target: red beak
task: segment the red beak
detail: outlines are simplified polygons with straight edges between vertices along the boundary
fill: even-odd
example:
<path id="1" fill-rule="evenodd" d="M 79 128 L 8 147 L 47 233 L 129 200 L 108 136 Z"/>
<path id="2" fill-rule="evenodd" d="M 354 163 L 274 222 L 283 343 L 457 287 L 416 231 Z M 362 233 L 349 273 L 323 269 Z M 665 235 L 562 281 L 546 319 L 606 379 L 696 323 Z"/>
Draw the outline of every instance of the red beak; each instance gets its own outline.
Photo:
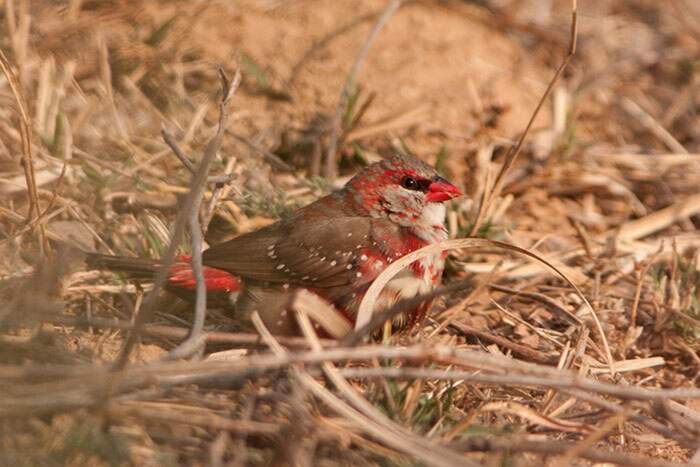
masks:
<path id="1" fill-rule="evenodd" d="M 462 192 L 455 186 L 446 180 L 441 178 L 429 184 L 428 192 L 426 198 L 428 202 L 443 202 L 461 196 Z"/>

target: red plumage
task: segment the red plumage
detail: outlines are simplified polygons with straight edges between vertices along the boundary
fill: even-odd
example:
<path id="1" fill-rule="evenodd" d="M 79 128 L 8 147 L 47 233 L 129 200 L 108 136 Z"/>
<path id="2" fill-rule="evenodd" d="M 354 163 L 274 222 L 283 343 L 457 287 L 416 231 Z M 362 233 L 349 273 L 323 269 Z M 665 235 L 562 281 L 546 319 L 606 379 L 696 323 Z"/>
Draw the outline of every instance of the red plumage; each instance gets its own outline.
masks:
<path id="1" fill-rule="evenodd" d="M 362 297 L 375 278 L 393 261 L 424 246 L 447 238 L 444 222 L 445 212 L 443 202 L 462 194 L 457 188 L 438 175 L 434 169 L 413 157 L 396 156 L 367 167 L 350 180 L 344 188 L 298 210 L 292 215 L 269 226 L 214 246 L 203 252 L 204 276 L 207 292 L 213 294 L 236 294 L 235 314 L 246 324 L 251 313 L 257 311 L 271 331 L 278 334 L 290 334 L 298 332 L 292 314 L 288 312 L 292 292 L 302 287 L 316 293 L 338 308 L 353 323 Z M 380 298 L 380 306 L 388 306 L 398 300 L 429 291 L 439 283 L 444 265 L 444 254 L 439 254 L 414 263 L 388 284 Z M 123 271 L 137 278 L 153 276 L 159 261 L 98 255 L 90 255 L 88 261 L 91 267 Z M 170 269 L 167 288 L 185 297 L 197 287 L 188 257 L 182 255 Z M 414 322 L 427 310 L 425 305 L 408 315 L 408 322 Z"/>
<path id="2" fill-rule="evenodd" d="M 240 280 L 228 272 L 218 269 L 204 266 L 203 273 L 205 288 L 211 292 L 218 292 L 235 293 L 240 291 L 241 285 Z M 191 257 L 184 255 L 177 258 L 176 262 L 171 266 L 168 277 L 168 282 L 170 286 L 187 290 L 196 290 L 196 281 L 191 263 Z"/>

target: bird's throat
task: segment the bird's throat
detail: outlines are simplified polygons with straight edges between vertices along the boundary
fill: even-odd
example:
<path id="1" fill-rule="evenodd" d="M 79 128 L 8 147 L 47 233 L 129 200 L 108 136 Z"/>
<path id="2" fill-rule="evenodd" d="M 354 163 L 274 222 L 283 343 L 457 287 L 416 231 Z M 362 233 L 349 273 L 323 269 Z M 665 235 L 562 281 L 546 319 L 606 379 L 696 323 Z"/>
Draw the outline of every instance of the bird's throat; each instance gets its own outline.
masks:
<path id="1" fill-rule="evenodd" d="M 446 206 L 442 203 L 428 203 L 423 209 L 421 214 L 417 219 L 415 225 L 411 227 L 412 233 L 421 239 L 431 244 L 439 242 L 448 238 L 447 231 L 444 225 L 446 213 Z"/>

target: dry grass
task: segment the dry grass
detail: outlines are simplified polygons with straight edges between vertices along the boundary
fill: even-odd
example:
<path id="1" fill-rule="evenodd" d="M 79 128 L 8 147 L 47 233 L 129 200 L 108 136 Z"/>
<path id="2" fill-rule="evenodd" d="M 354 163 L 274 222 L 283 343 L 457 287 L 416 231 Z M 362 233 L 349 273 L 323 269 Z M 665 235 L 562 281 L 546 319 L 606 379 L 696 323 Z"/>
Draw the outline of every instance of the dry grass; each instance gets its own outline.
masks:
<path id="1" fill-rule="evenodd" d="M 503 178 L 496 175 L 567 50 L 571 3 L 563 1 L 404 1 L 365 52 L 360 49 L 388 3 L 250 0 L 242 2 L 4 0 L 0 45 L 9 65 L 0 80 L 0 461 L 9 465 L 213 465 L 495 465 L 619 463 L 629 465 L 669 465 L 700 460 L 700 270 L 698 266 L 700 207 L 700 9 L 692 0 L 581 2 L 577 50 L 523 144 L 521 154 Z M 148 285 L 128 283 L 118 276 L 86 270 L 76 248 L 162 258 L 201 158 L 219 123 L 219 66 L 230 76 L 242 71 L 241 87 L 231 100 L 217 157 L 212 162 L 201 210 L 208 244 L 260 227 L 334 187 L 318 175 L 338 173 L 337 186 L 363 164 L 395 151 L 409 151 L 436 164 L 470 195 L 449 207 L 448 225 L 453 238 L 476 234 L 535 252 L 573 281 L 585 297 L 537 263 L 491 249 L 452 251 L 445 279 L 449 287 L 423 327 L 408 335 L 386 336 L 383 344 L 347 347 L 313 336 L 283 339 L 231 332 L 237 322 L 224 310 L 208 310 L 202 359 L 161 361 L 185 339 L 194 319 L 192 307 L 167 298 L 148 304 Z M 302 330 L 322 305 L 308 297 L 297 304 Z M 166 128 L 192 167 L 179 161 L 160 135 Z M 129 354 L 122 347 L 136 325 L 142 336 Z M 329 148 L 337 144 L 337 164 L 329 168 Z M 119 356 L 128 356 L 121 371 L 111 371 Z M 497 196 L 487 196 L 497 179 Z M 179 251 L 191 249 L 186 237 Z"/>

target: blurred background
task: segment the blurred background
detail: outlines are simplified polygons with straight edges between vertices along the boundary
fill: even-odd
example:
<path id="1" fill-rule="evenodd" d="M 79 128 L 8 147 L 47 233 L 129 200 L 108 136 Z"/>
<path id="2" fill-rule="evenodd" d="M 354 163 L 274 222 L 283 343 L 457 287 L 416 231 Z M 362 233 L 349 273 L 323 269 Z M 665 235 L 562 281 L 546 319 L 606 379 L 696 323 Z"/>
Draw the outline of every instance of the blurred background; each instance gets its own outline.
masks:
<path id="1" fill-rule="evenodd" d="M 572 3 L 558 0 L 405 0 L 363 56 L 360 49 L 388 2 L 373 0 L 112 1 L 0 0 L 0 47 L 15 75 L 31 127 L 31 146 L 40 217 L 30 222 L 19 107 L 6 73 L 0 76 L 0 289 L 0 361 L 7 369 L 33 365 L 80 365 L 113 362 L 123 341 L 123 331 L 76 325 L 75 317 L 129 321 L 143 290 L 112 276 L 84 269 L 77 258 L 68 258 L 59 268 L 40 267 L 43 231 L 51 248 L 66 241 L 85 250 L 159 258 L 190 175 L 161 139 L 161 128 L 169 130 L 196 164 L 218 120 L 219 67 L 230 76 L 239 68 L 243 82 L 232 100 L 224 142 L 211 174 L 231 176 L 231 183 L 219 188 L 206 240 L 211 244 L 261 226 L 339 186 L 360 167 L 394 152 L 409 152 L 437 166 L 469 195 L 449 208 L 450 235 L 466 236 L 472 229 L 479 202 L 510 147 L 516 142 L 570 47 Z M 700 362 L 697 252 L 700 198 L 700 3 L 694 0 L 589 0 L 578 2 L 577 50 L 534 122 L 520 156 L 506 178 L 503 192 L 490 206 L 476 234 L 536 250 L 561 266 L 596 304 L 616 359 L 663 357 L 667 366 L 638 369 L 628 380 L 664 387 L 695 386 Z M 94 415 L 85 403 L 32 412 L 5 412 L 23 418 L 0 421 L 0 461 L 22 465 L 207 464 L 215 434 L 205 428 L 154 426 L 133 413 L 126 423 L 118 410 Z M 487 297 L 473 297 L 467 306 L 455 295 L 441 304 L 452 320 L 517 341 L 555 362 L 567 340 L 566 326 L 541 303 L 509 301 L 519 319 L 505 318 Z M 534 266 L 508 260 L 501 280 L 510 287 L 546 294 L 576 308 L 576 296 Z M 487 396 L 462 387 L 456 414 L 433 413 L 427 406 L 406 406 L 402 419 L 424 434 L 444 415 L 442 430 L 449 430 Z M 221 409 L 209 397 L 237 400 L 233 413 L 253 413 L 248 396 L 265 385 L 241 392 L 171 396 L 211 410 Z M 625 449 L 683 461 L 691 453 L 673 442 L 628 438 Z M 447 280 L 489 270 L 501 260 L 487 254 L 451 258 Z M 152 361 L 174 345 L 175 338 L 160 335 L 140 344 L 135 361 Z M 477 348 L 494 344 L 482 335 L 434 332 L 430 337 L 451 344 Z M 474 415 L 474 425 L 532 427 L 514 415 Z M 249 462 L 273 459 L 275 448 L 261 440 L 236 445 L 251 448 Z M 181 310 L 156 315 L 162 325 L 187 327 L 192 315 Z M 339 140 L 332 171 L 325 164 L 336 114 L 340 116 Z M 364 445 L 347 465 L 376 461 L 383 454 Z M 361 59 L 345 105 L 339 107 L 340 94 L 359 55 Z M 338 443 L 318 449 L 316 461 L 344 463 L 331 455 Z M 12 378 L 13 396 L 21 396 L 31 382 Z M 208 317 L 214 329 L 230 320 L 222 311 Z M 532 329 L 552 329 L 562 333 L 545 337 Z M 436 318 L 429 329 L 446 330 Z M 230 458 L 230 443 L 221 458 Z"/>

